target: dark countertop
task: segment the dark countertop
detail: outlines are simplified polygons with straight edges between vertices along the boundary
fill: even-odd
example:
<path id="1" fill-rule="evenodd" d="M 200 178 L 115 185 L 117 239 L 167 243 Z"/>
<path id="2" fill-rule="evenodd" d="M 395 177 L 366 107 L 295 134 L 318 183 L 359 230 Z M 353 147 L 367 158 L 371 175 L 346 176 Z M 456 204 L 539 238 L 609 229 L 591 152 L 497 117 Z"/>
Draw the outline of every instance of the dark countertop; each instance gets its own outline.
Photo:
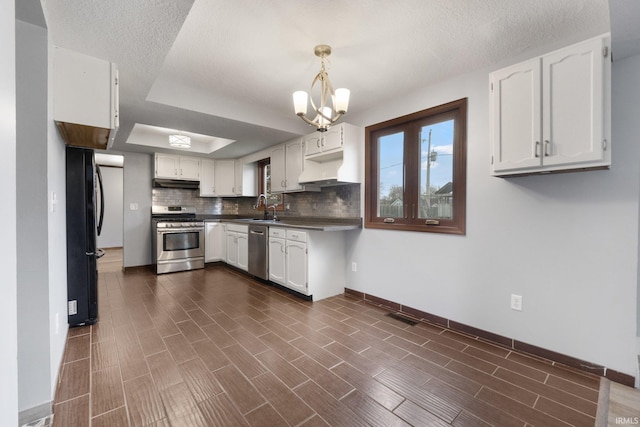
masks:
<path id="1" fill-rule="evenodd" d="M 362 229 L 362 218 L 344 218 L 322 217 L 304 217 L 284 216 L 280 217 L 278 221 L 241 217 L 233 215 L 197 215 L 197 218 L 203 219 L 206 222 L 229 222 L 248 225 L 257 224 L 276 227 L 282 227 L 303 229 L 315 231 L 344 231 Z"/>

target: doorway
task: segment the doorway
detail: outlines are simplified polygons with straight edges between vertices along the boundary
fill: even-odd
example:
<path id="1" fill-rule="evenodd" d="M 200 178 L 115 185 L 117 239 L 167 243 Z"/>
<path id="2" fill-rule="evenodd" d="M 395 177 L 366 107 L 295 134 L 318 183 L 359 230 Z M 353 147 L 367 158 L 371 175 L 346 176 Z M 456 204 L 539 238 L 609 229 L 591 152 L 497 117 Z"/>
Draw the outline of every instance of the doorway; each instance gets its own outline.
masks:
<path id="1" fill-rule="evenodd" d="M 97 189 L 98 192 L 103 191 L 104 199 L 104 214 L 101 232 L 97 239 L 97 246 L 105 251 L 105 255 L 98 262 L 98 271 L 118 271 L 122 269 L 123 261 L 123 236 L 124 208 L 123 204 L 124 196 L 124 156 L 95 152 L 95 164 L 100 167 L 102 182 L 102 187 Z"/>

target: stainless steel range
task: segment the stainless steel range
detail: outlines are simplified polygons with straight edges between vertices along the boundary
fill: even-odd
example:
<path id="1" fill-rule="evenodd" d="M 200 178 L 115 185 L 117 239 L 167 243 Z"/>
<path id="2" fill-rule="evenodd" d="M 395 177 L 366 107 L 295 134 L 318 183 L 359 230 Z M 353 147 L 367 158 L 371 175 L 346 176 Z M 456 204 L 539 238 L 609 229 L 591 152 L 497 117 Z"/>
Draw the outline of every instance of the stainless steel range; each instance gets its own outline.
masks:
<path id="1" fill-rule="evenodd" d="M 204 222 L 196 218 L 196 207 L 174 206 L 152 206 L 152 232 L 154 264 L 158 275 L 159 274 L 204 268 Z"/>

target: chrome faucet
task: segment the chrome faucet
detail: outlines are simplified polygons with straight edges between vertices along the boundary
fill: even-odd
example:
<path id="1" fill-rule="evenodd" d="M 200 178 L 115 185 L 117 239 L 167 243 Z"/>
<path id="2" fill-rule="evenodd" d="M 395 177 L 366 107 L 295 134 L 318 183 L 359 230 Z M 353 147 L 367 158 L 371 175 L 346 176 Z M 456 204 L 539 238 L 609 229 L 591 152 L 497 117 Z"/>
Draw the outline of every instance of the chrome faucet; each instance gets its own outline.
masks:
<path id="1" fill-rule="evenodd" d="M 260 204 L 260 200 L 263 199 L 264 201 L 264 205 L 263 218 L 266 219 L 268 218 L 267 202 L 267 198 L 265 194 L 260 194 L 257 199 L 255 206 L 256 210 L 258 208 Z"/>
<path id="2" fill-rule="evenodd" d="M 278 221 L 279 219 L 276 213 L 277 204 L 275 204 L 271 206 L 268 208 L 273 208 L 273 221 Z"/>

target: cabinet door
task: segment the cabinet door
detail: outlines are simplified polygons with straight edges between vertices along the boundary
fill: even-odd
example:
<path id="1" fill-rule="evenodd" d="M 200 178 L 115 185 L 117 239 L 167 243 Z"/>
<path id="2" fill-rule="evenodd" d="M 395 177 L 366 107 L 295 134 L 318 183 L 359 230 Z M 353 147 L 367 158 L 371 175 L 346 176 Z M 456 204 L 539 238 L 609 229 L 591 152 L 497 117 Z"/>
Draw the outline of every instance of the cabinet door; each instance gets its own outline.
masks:
<path id="1" fill-rule="evenodd" d="M 228 265 L 234 266 L 238 266 L 238 233 L 232 232 L 227 232 L 226 237 L 226 261 Z"/>
<path id="2" fill-rule="evenodd" d="M 234 160 L 234 192 L 236 196 L 243 196 L 243 162 L 240 160 Z"/>
<path id="3" fill-rule="evenodd" d="M 285 272 L 285 241 L 284 239 L 269 237 L 269 280 L 278 283 L 282 285 L 286 285 Z"/>
<path id="4" fill-rule="evenodd" d="M 319 153 L 322 151 L 321 145 L 322 135 L 320 132 L 314 132 L 313 134 L 309 135 L 304 138 L 305 154 L 307 156 Z"/>
<path id="5" fill-rule="evenodd" d="M 180 161 L 179 156 L 158 153 L 155 156 L 155 161 L 156 165 L 155 172 L 155 178 L 167 178 L 174 179 L 179 177 L 179 169 Z"/>
<path id="6" fill-rule="evenodd" d="M 323 134 L 321 144 L 322 151 L 329 151 L 334 150 L 341 149 L 343 145 L 343 126 L 339 125 L 329 129 Z"/>
<path id="7" fill-rule="evenodd" d="M 208 197 L 215 196 L 215 163 L 213 160 L 203 159 L 200 165 L 200 182 L 199 189 L 201 197 Z"/>
<path id="8" fill-rule="evenodd" d="M 604 94 L 603 96 L 604 74 L 604 39 L 595 39 L 566 48 L 543 57 L 543 162 L 545 166 L 568 164 L 574 164 L 579 167 L 580 163 L 602 161 L 604 154 L 603 145 L 604 133 L 603 118 Z"/>
<path id="9" fill-rule="evenodd" d="M 216 196 L 234 196 L 235 194 L 234 188 L 235 184 L 235 160 L 219 160 L 215 162 L 215 174 Z"/>
<path id="10" fill-rule="evenodd" d="M 237 236 L 237 249 L 238 253 L 237 258 L 237 267 L 243 270 L 248 271 L 248 234 L 238 233 Z"/>
<path id="11" fill-rule="evenodd" d="M 117 73 L 116 65 L 107 61 L 82 54 L 78 52 L 55 46 L 53 52 L 53 120 L 58 121 L 107 129 L 116 129 L 118 125 L 118 96 Z"/>
<path id="12" fill-rule="evenodd" d="M 184 157 L 180 156 L 180 163 L 179 178 L 186 180 L 199 180 L 200 159 L 196 158 L 188 157 Z"/>
<path id="13" fill-rule="evenodd" d="M 303 294 L 308 294 L 307 281 L 308 260 L 307 259 L 307 247 L 306 243 L 291 241 L 287 240 L 286 245 L 286 286 Z"/>
<path id="14" fill-rule="evenodd" d="M 504 69 L 491 74 L 491 107 L 492 111 L 491 136 L 493 149 L 492 168 L 494 173 L 525 168 L 538 167 L 542 164 L 541 153 L 541 82 L 540 59 L 536 58 Z"/>
<path id="15" fill-rule="evenodd" d="M 285 147 L 283 144 L 272 149 L 270 157 L 271 188 L 271 193 L 280 193 L 286 191 L 286 185 L 285 181 L 286 177 L 285 166 L 286 168 L 285 159 Z"/>
<path id="16" fill-rule="evenodd" d="M 206 223 L 205 228 L 205 262 L 226 261 L 226 228 L 225 224 L 219 223 Z"/>
<path id="17" fill-rule="evenodd" d="M 302 187 L 299 183 L 299 177 L 303 170 L 302 139 L 297 140 L 286 145 L 285 158 L 286 170 L 285 183 L 287 191 L 293 191 L 302 189 Z"/>

